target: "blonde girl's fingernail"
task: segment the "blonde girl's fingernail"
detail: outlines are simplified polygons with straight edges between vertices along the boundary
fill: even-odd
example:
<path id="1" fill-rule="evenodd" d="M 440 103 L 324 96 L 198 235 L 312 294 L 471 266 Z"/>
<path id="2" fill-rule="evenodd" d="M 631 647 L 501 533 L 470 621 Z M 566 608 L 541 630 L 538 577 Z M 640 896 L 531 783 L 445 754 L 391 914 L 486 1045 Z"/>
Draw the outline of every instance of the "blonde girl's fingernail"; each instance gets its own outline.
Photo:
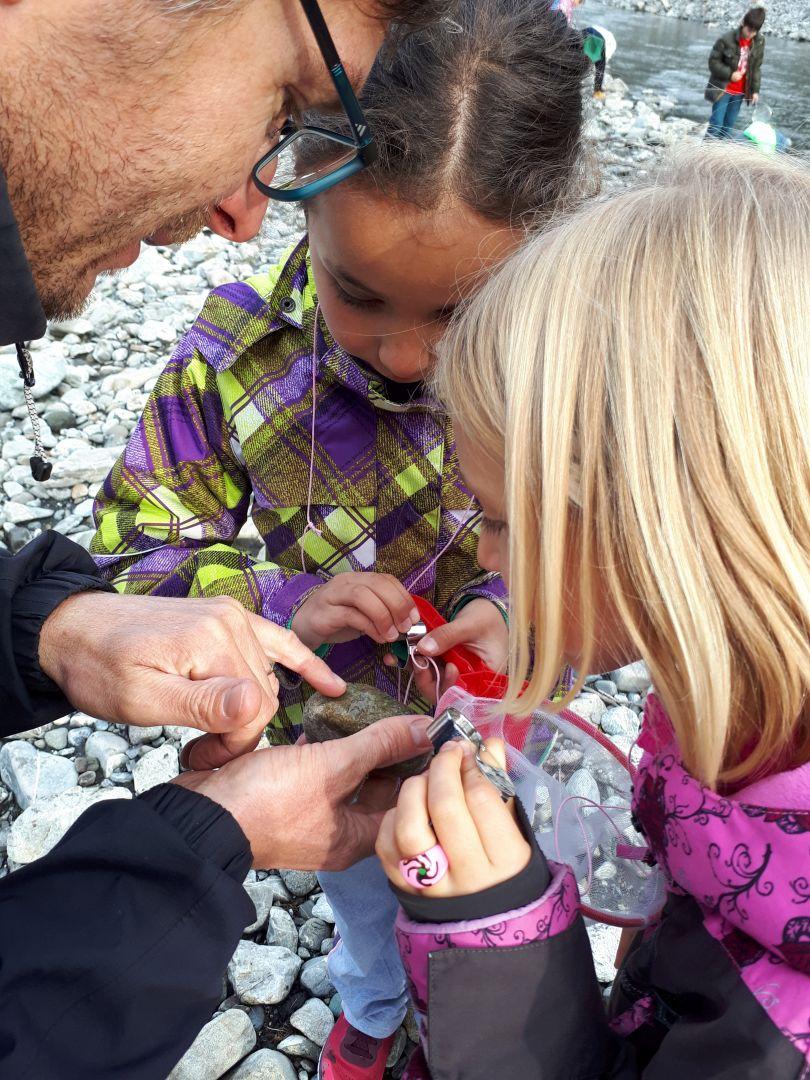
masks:
<path id="1" fill-rule="evenodd" d="M 458 744 L 455 740 L 449 740 L 442 745 L 438 753 L 450 753 L 454 752 Z"/>

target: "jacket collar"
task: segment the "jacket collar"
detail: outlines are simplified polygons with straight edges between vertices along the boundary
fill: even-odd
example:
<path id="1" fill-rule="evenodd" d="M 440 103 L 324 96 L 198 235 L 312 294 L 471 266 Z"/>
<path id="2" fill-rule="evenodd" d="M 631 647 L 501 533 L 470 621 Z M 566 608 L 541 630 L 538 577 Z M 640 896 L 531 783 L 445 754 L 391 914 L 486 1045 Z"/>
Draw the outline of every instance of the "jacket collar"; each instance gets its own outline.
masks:
<path id="1" fill-rule="evenodd" d="M 46 321 L 23 246 L 8 194 L 4 173 L 0 167 L 0 346 L 40 338 L 46 331 Z"/>

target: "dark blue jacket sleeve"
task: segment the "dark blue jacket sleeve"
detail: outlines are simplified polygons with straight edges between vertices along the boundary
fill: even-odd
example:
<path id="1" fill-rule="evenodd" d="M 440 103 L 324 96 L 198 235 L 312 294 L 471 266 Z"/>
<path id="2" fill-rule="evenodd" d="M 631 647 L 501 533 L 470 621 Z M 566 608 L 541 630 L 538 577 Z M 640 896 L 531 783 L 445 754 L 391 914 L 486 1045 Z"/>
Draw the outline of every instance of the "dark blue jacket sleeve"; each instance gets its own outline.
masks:
<path id="1" fill-rule="evenodd" d="M 70 711 L 71 706 L 59 689 L 40 669 L 38 658 L 40 629 L 45 620 L 62 601 L 78 592 L 90 590 L 111 590 L 111 586 L 101 579 L 92 558 L 85 550 L 57 532 L 47 530 L 13 556 L 0 546 L 0 707 L 0 736 L 8 735 L 50 722 Z"/>
<path id="2" fill-rule="evenodd" d="M 233 817 L 206 797 L 175 785 L 163 785 L 136 799 L 104 802 L 88 809 L 48 855 L 0 881 L 0 1076 L 24 1080 L 98 1080 L 124 1076 L 128 1080 L 162 1080 L 186 1050 L 219 1001 L 224 971 L 244 928 L 256 915 L 242 884 L 251 862 L 250 847 Z"/>

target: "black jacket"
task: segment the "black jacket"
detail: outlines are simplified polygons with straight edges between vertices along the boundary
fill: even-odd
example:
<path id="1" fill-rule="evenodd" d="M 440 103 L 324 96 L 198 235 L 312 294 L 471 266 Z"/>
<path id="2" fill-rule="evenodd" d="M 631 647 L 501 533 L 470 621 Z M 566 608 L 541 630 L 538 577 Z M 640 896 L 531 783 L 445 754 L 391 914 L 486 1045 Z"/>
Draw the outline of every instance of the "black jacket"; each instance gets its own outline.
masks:
<path id="1" fill-rule="evenodd" d="M 0 1076 L 21 1080 L 89 1080 L 119 1076 L 131 1080 L 163 1080 L 217 1006 L 225 967 L 245 927 L 254 917 L 253 906 L 241 885 L 252 859 L 248 842 L 233 817 L 206 797 L 174 785 L 163 785 L 134 800 L 105 802 L 87 810 L 50 854 L 0 881 Z M 85 589 L 106 588 L 86 551 L 55 532 L 46 532 L 13 557 L 0 548 L 0 737 L 43 724 L 69 711 L 70 705 L 40 669 L 37 658 L 39 630 L 46 617 L 64 598 Z M 0 345 L 41 336 L 46 324 L 0 172 Z"/>
<path id="2" fill-rule="evenodd" d="M 742 27 L 738 27 L 729 31 L 717 39 L 711 52 L 708 63 L 710 75 L 705 94 L 706 99 L 713 102 L 719 98 L 738 66 L 741 52 L 739 42 Z M 745 100 L 750 101 L 752 96 L 759 93 L 761 82 L 761 69 L 765 48 L 765 36 L 759 31 L 751 44 L 745 82 Z"/>

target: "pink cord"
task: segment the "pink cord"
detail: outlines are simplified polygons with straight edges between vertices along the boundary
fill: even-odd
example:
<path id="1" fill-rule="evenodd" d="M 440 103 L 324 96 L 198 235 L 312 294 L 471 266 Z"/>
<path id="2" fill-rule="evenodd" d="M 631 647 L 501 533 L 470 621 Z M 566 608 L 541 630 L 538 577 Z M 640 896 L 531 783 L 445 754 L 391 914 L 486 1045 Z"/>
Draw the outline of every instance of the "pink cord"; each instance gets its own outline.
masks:
<path id="1" fill-rule="evenodd" d="M 423 671 L 433 666 L 436 683 L 436 701 L 438 702 L 440 696 L 441 674 L 437 664 L 432 658 L 418 654 L 415 646 L 408 646 L 409 657 L 412 667 Z M 403 707 L 407 706 L 411 688 L 413 681 L 415 672 L 412 670 L 406 686 L 404 698 L 402 702 Z M 418 664 L 418 660 L 426 661 Z M 398 694 L 399 692 L 399 676 L 398 678 Z"/>
<path id="2" fill-rule="evenodd" d="M 622 835 L 607 808 L 584 796 L 574 795 L 568 795 L 562 801 L 556 812 L 554 828 L 554 841 L 557 858 L 561 860 L 559 844 L 559 827 L 561 813 L 566 803 L 571 802 L 585 803 L 601 811 L 606 817 L 620 839 Z M 584 894 L 589 896 L 592 884 L 593 862 L 590 840 L 585 828 L 581 814 L 577 812 L 576 817 L 585 845 L 588 870 L 587 886 Z"/>
<path id="3" fill-rule="evenodd" d="M 317 370 L 318 366 L 317 341 L 318 318 L 320 307 L 317 303 L 314 318 L 312 354 L 312 399 L 310 456 L 306 513 L 307 523 L 301 539 L 301 552 L 302 572 L 307 573 L 305 558 L 305 541 L 307 533 L 312 532 L 318 536 L 322 536 L 322 530 L 316 526 L 311 517 L 312 498 L 314 478 L 315 434 L 317 395 Z"/>

